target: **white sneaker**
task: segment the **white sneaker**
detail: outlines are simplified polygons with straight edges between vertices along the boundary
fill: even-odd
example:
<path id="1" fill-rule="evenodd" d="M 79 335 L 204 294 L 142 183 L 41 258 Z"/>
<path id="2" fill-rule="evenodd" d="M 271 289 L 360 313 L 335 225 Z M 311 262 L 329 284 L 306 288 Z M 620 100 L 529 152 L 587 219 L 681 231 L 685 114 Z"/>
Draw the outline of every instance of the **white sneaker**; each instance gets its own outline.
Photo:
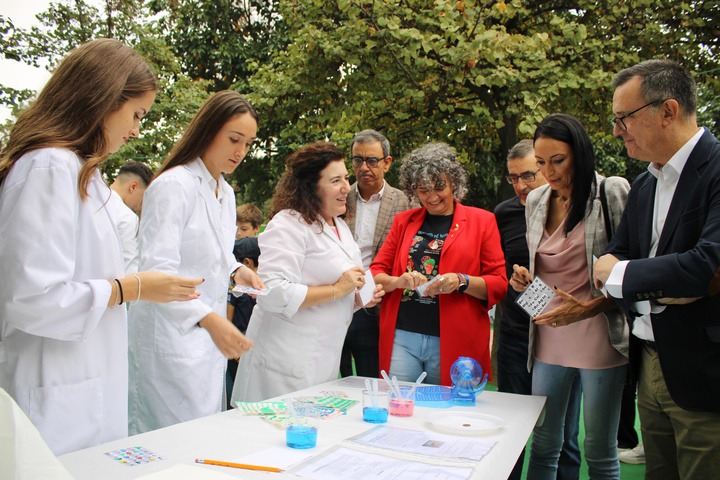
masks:
<path id="1" fill-rule="evenodd" d="M 645 454 L 644 447 L 643 443 L 639 443 L 635 448 L 619 453 L 619 460 L 624 463 L 638 465 L 645 464 Z"/>

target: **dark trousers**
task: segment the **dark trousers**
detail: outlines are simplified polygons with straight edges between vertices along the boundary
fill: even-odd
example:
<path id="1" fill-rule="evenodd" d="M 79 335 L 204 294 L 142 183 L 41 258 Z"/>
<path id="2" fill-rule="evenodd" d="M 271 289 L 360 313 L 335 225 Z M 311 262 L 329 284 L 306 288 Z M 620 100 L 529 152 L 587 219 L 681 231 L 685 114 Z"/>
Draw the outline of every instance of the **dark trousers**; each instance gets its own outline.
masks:
<path id="1" fill-rule="evenodd" d="M 636 447 L 639 442 L 637 432 L 635 428 L 636 410 L 636 394 L 637 382 L 628 382 L 624 388 L 621 401 L 621 406 L 620 419 L 617 438 L 618 442 L 618 448 L 627 448 L 631 449 Z"/>
<path id="2" fill-rule="evenodd" d="M 354 357 L 357 375 L 368 377 L 379 377 L 379 352 L 378 348 L 379 338 L 379 318 L 376 314 L 374 309 L 366 309 L 362 308 L 355 313 L 347 333 L 342 352 L 340 366 L 340 373 L 342 377 L 353 376 L 352 361 Z"/>
<path id="3" fill-rule="evenodd" d="M 498 332 L 497 364 L 498 390 L 502 392 L 530 395 L 532 390 L 532 375 L 527 371 L 528 349 L 528 338 Z M 564 442 L 558 463 L 557 480 L 578 480 L 581 464 L 581 457 L 578 440 L 581 399 L 580 382 L 576 380 L 573 385 L 565 423 Z M 525 450 L 523 450 L 508 480 L 521 480 Z"/>

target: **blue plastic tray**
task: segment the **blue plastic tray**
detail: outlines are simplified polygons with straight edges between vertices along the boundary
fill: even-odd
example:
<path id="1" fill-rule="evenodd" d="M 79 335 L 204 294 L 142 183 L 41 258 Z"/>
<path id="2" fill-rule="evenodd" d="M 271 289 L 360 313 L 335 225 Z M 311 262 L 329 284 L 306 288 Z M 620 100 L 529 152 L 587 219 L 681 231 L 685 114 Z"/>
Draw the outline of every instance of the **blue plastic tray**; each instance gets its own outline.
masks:
<path id="1" fill-rule="evenodd" d="M 446 386 L 419 386 L 415 393 L 415 404 L 419 406 L 435 408 L 449 408 L 453 406 L 451 388 Z"/>

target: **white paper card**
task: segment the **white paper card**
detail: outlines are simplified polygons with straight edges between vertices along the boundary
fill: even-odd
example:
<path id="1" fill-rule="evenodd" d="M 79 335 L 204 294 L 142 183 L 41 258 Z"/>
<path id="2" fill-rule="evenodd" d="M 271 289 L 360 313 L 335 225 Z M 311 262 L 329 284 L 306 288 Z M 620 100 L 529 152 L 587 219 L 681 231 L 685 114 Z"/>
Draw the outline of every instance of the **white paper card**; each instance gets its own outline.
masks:
<path id="1" fill-rule="evenodd" d="M 284 446 L 282 447 L 272 447 L 236 458 L 232 461 L 236 463 L 248 464 L 286 469 L 291 466 L 307 459 L 314 454 L 306 450 L 296 450 Z"/>
<path id="2" fill-rule="evenodd" d="M 365 279 L 365 284 L 359 292 L 360 298 L 363 306 L 371 301 L 374 297 L 375 283 L 371 271 L 368 269 L 365 273 L 364 277 Z"/>
<path id="3" fill-rule="evenodd" d="M 417 287 L 416 290 L 420 295 L 421 296 L 425 296 L 425 292 L 428 287 L 433 284 L 439 281 L 440 281 L 440 275 L 437 275 L 427 282 Z"/>
<path id="4" fill-rule="evenodd" d="M 516 303 L 522 308 L 533 318 L 541 314 L 549 303 L 556 295 L 553 289 L 544 283 L 537 275 L 533 281 L 517 299 Z"/>
<path id="5" fill-rule="evenodd" d="M 425 456 L 479 461 L 490 451 L 496 442 L 494 440 L 452 435 L 379 425 L 370 430 L 349 439 L 350 440 L 368 446 Z"/>
<path id="6" fill-rule="evenodd" d="M 236 285 L 231 291 L 234 296 L 238 297 L 244 294 L 263 296 L 268 294 L 271 288 L 266 288 L 262 290 L 259 290 L 249 286 L 241 285 Z"/>
<path id="7" fill-rule="evenodd" d="M 313 458 L 291 472 L 300 477 L 318 480 L 395 480 L 399 479 L 408 480 L 423 480 L 427 479 L 442 480 L 466 480 L 472 475 L 472 467 L 457 467 L 433 465 L 402 459 L 383 456 L 368 452 L 362 452 L 342 447 L 335 447 L 330 450 Z"/>

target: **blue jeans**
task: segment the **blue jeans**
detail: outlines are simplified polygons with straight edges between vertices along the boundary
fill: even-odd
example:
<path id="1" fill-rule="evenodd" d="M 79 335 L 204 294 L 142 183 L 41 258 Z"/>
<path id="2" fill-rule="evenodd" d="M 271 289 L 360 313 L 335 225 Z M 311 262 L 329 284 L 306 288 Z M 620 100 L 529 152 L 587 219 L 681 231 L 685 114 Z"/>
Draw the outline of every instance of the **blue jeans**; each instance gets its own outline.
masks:
<path id="1" fill-rule="evenodd" d="M 502 392 L 528 395 L 532 394 L 532 375 L 527 371 L 528 348 L 528 336 L 522 337 L 500 332 L 497 337 L 497 374 L 498 390 Z M 581 463 L 581 455 L 578 443 L 580 409 L 581 405 L 581 394 L 580 381 L 576 375 L 571 393 L 565 420 L 564 440 L 558 463 L 557 480 L 575 480 L 579 478 Z M 521 480 L 525 453 L 523 449 L 508 480 Z"/>
<path id="2" fill-rule="evenodd" d="M 398 381 L 415 382 L 423 371 L 427 371 L 427 376 L 423 383 L 436 384 L 440 385 L 441 377 L 440 338 L 396 329 L 394 339 L 389 376 L 397 376 Z"/>
<path id="3" fill-rule="evenodd" d="M 586 459 L 588 465 L 590 479 L 620 479 L 620 468 L 617 451 L 617 436 L 622 392 L 627 377 L 628 365 L 605 369 L 581 369 L 548 364 L 534 359 L 532 391 L 534 395 L 547 396 L 544 422 L 534 428 L 527 480 L 555 480 L 559 456 L 563 441 L 564 422 L 575 377 L 579 375 L 584 401 L 583 411 L 586 436 L 584 443 Z"/>

